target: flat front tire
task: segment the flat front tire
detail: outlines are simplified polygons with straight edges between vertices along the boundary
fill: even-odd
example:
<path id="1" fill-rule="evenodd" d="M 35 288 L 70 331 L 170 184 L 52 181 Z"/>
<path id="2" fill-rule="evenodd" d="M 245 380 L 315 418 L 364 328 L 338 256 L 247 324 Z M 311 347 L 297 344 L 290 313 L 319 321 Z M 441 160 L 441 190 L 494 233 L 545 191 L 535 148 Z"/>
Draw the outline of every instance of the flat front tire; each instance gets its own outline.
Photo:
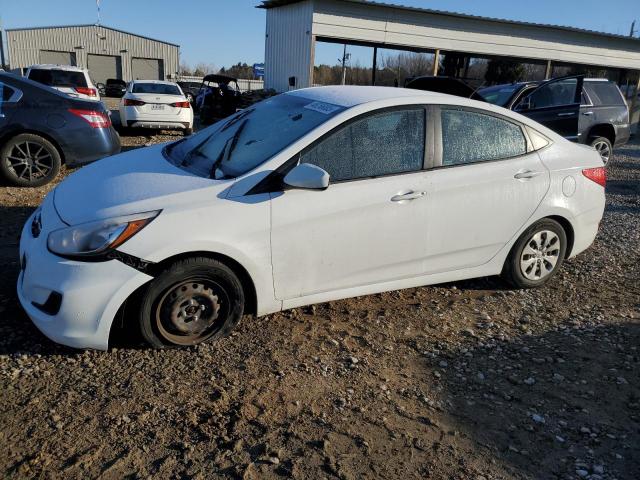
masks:
<path id="1" fill-rule="evenodd" d="M 566 233 L 559 223 L 551 219 L 543 219 L 530 227 L 522 234 L 514 245 L 505 263 L 502 276 L 513 286 L 517 288 L 535 288 L 546 284 L 559 270 L 565 258 L 567 243 Z"/>
<path id="2" fill-rule="evenodd" d="M 229 333 L 239 323 L 244 311 L 244 293 L 241 282 L 232 270 L 222 262 L 206 257 L 196 257 L 177 261 L 154 279 L 143 293 L 139 315 L 140 330 L 143 337 L 153 348 L 180 347 L 194 345 L 221 337 Z"/>

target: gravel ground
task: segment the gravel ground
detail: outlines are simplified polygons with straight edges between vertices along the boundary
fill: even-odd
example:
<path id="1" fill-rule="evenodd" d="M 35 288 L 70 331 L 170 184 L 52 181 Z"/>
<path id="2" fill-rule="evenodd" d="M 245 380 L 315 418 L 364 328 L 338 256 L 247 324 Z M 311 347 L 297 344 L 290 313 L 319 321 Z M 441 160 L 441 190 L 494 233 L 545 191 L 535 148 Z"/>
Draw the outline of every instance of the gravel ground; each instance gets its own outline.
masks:
<path id="1" fill-rule="evenodd" d="M 217 343 L 184 350 L 153 351 L 140 346 L 114 348 L 108 352 L 76 351 L 52 344 L 34 328 L 19 306 L 13 289 L 18 272 L 17 237 L 22 223 L 51 187 L 30 190 L 0 187 L 0 350 L 0 475 L 9 478 L 292 478 L 592 479 L 640 479 L 640 143 L 620 149 L 609 171 L 607 209 L 595 246 L 566 265 L 548 287 L 532 291 L 510 291 L 497 279 L 491 278 L 386 293 L 293 310 L 257 319 L 247 317 L 231 336 Z M 124 140 L 134 145 L 167 140 L 156 136 Z"/>

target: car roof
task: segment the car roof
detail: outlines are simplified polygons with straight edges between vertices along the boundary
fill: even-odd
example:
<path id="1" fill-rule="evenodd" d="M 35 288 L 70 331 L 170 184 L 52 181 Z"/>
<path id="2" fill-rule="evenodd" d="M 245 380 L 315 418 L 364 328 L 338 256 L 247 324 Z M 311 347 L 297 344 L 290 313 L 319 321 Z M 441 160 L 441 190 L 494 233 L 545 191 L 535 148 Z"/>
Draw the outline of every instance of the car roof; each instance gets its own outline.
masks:
<path id="1" fill-rule="evenodd" d="M 81 67 L 73 66 L 69 65 L 51 64 L 37 64 L 29 67 L 29 69 L 50 70 L 63 70 L 70 71 L 85 72 L 88 70 Z"/>
<path id="2" fill-rule="evenodd" d="M 174 82 L 158 80 L 133 80 L 132 83 L 135 84 L 140 84 L 144 83 L 149 84 L 160 84 L 177 86 L 178 84 Z"/>
<path id="3" fill-rule="evenodd" d="M 349 108 L 357 105 L 385 100 L 403 99 L 414 98 L 419 100 L 423 99 L 430 102 L 435 102 L 439 99 L 446 99 L 452 97 L 449 95 L 426 91 L 411 89 L 391 87 L 367 86 L 325 86 L 300 89 L 288 92 L 285 94 L 303 97 L 307 99 L 331 104 Z"/>

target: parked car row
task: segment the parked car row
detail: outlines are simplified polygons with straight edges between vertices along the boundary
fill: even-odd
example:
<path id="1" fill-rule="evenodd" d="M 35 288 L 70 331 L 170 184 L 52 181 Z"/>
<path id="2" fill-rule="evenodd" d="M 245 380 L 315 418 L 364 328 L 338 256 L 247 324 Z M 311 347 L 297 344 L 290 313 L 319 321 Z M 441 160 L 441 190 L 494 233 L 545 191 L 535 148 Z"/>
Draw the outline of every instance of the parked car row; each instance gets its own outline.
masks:
<path id="1" fill-rule="evenodd" d="M 605 164 L 611 159 L 614 147 L 620 146 L 627 142 L 630 136 L 630 125 L 629 110 L 623 95 L 616 84 L 606 79 L 597 79 L 585 78 L 581 75 L 556 78 L 542 82 L 522 82 L 488 87 L 477 90 L 459 80 L 446 77 L 421 77 L 413 79 L 406 84 L 408 88 L 446 93 L 487 102 L 515 111 L 535 120 L 570 140 L 594 147 L 601 155 Z"/>

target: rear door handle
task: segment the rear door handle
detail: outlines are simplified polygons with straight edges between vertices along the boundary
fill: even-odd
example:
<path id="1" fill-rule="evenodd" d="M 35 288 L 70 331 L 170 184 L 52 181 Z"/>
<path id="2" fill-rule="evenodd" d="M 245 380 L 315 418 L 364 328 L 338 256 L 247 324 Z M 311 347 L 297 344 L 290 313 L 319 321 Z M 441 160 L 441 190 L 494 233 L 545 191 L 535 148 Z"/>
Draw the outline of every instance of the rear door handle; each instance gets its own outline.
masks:
<path id="1" fill-rule="evenodd" d="M 426 194 L 426 192 L 418 192 L 410 191 L 406 193 L 394 195 L 391 199 L 392 202 L 397 202 L 410 201 L 424 197 Z"/>
<path id="2" fill-rule="evenodd" d="M 525 171 L 520 171 L 514 175 L 514 178 L 519 180 L 524 179 L 528 179 L 533 178 L 540 175 L 542 172 L 538 171 L 524 170 Z"/>
<path id="3" fill-rule="evenodd" d="M 559 117 L 565 117 L 572 116 L 575 114 L 572 112 L 568 112 L 564 113 L 560 113 L 556 115 Z"/>

